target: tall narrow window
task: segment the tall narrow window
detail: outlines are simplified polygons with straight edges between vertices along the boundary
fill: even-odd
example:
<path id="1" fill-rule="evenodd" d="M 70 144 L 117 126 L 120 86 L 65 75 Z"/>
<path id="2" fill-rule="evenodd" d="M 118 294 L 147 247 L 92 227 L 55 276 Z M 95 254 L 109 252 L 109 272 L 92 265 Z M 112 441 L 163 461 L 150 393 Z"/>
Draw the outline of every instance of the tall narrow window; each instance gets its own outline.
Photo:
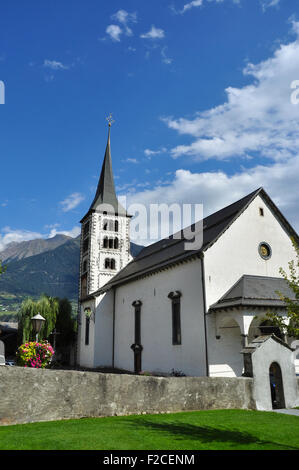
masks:
<path id="1" fill-rule="evenodd" d="M 89 237 L 85 239 L 83 243 L 83 253 L 86 253 L 88 251 L 89 245 Z"/>
<path id="2" fill-rule="evenodd" d="M 108 248 L 108 245 L 109 241 L 107 237 L 106 236 L 103 240 L 103 246 L 104 248 Z"/>
<path id="3" fill-rule="evenodd" d="M 85 331 L 85 345 L 89 345 L 89 336 L 90 322 L 90 318 L 86 316 Z"/>
<path id="4" fill-rule="evenodd" d="M 118 249 L 119 247 L 119 242 L 118 238 L 115 238 L 114 241 L 114 249 Z"/>
<path id="5" fill-rule="evenodd" d="M 105 264 L 104 265 L 105 269 L 109 269 L 114 270 L 116 269 L 116 264 L 115 259 L 106 258 L 105 260 Z"/>
<path id="6" fill-rule="evenodd" d="M 119 224 L 117 220 L 115 220 L 114 227 L 114 231 L 117 232 L 118 232 L 119 228 Z"/>
<path id="7" fill-rule="evenodd" d="M 88 222 L 86 223 L 85 224 L 83 230 L 83 237 L 86 237 L 89 233 L 89 222 Z"/>
<path id="8" fill-rule="evenodd" d="M 175 345 L 180 345 L 182 341 L 181 336 L 181 293 L 178 291 L 174 291 L 176 292 L 172 292 L 167 296 L 171 299 L 172 303 L 172 344 Z"/>
<path id="9" fill-rule="evenodd" d="M 105 219 L 103 221 L 103 230 L 107 231 L 108 229 L 108 221 L 109 220 Z"/>
<path id="10" fill-rule="evenodd" d="M 115 259 L 111 259 L 110 262 L 110 269 L 115 270 L 116 268 L 116 266 Z"/>
<path id="11" fill-rule="evenodd" d="M 141 308 L 142 302 L 138 300 L 139 301 L 134 301 L 133 304 L 132 304 L 135 310 L 134 315 L 135 318 L 134 319 L 134 343 L 140 345 L 141 343 Z"/>
<path id="12" fill-rule="evenodd" d="M 81 278 L 81 297 L 83 297 L 87 296 L 87 274 L 84 274 Z"/>
<path id="13" fill-rule="evenodd" d="M 88 262 L 86 258 L 83 262 L 82 268 L 82 272 L 85 273 L 87 270 Z"/>

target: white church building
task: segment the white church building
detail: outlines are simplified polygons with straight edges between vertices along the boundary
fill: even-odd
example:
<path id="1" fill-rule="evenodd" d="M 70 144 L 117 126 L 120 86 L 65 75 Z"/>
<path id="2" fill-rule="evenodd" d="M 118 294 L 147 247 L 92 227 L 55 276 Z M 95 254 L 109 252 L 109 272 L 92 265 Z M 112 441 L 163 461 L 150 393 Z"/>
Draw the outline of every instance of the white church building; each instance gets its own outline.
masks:
<path id="1" fill-rule="evenodd" d="M 298 235 L 262 187 L 243 198 L 203 219 L 202 224 L 194 224 L 192 230 L 203 230 L 203 243 L 201 249 L 185 250 L 185 240 L 174 237 L 164 239 L 146 247 L 133 259 L 130 253 L 130 216 L 118 202 L 115 191 L 110 150 L 110 125 L 109 135 L 102 169 L 95 197 L 87 213 L 82 220 L 80 267 L 80 302 L 77 359 L 79 365 L 88 368 L 114 368 L 138 373 L 144 371 L 161 374 L 182 373 L 189 376 L 214 376 L 240 377 L 244 371 L 244 359 L 241 351 L 262 335 L 270 335 L 274 333 L 295 350 L 293 356 L 299 375 L 299 342 L 286 337 L 265 322 L 266 313 L 274 310 L 284 314 L 285 306 L 278 296 L 277 291 L 292 297 L 292 293 L 279 273 L 281 267 L 288 273 L 288 263 L 296 257 L 291 238 L 298 242 Z"/>

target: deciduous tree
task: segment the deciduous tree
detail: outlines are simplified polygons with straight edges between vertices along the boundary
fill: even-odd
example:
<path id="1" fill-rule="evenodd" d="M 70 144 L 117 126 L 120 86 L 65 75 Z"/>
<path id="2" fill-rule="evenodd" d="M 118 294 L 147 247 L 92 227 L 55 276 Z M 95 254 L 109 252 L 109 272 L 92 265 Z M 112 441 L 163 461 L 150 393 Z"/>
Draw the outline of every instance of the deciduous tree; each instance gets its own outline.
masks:
<path id="1" fill-rule="evenodd" d="M 283 268 L 280 268 L 280 273 L 287 283 L 290 289 L 295 294 L 291 298 L 277 291 L 277 293 L 286 306 L 286 316 L 284 317 L 277 313 L 268 313 L 267 317 L 273 324 L 277 326 L 290 337 L 299 338 L 299 245 L 293 238 L 292 240 L 296 255 L 295 259 L 289 262 L 289 273 L 286 273 Z"/>

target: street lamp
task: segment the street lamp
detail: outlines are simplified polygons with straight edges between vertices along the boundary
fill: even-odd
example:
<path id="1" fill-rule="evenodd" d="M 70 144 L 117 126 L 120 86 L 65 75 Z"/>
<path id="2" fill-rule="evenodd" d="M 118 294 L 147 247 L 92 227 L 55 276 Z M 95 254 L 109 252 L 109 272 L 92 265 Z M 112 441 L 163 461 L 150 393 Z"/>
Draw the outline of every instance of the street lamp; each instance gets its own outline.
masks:
<path id="1" fill-rule="evenodd" d="M 33 327 L 34 332 L 35 330 L 36 336 L 36 343 L 38 340 L 38 335 L 41 330 L 43 322 L 45 321 L 45 318 L 43 317 L 38 313 L 38 314 L 31 318 L 32 323 Z"/>

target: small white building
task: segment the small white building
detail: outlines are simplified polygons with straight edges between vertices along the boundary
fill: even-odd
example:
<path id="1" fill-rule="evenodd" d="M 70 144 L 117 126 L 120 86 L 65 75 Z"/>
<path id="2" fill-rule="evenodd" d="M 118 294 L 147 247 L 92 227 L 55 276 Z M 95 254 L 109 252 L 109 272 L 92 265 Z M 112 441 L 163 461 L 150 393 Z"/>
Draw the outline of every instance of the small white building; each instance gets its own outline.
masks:
<path id="1" fill-rule="evenodd" d="M 144 248 L 134 260 L 130 254 L 130 217 L 118 202 L 114 187 L 110 148 L 110 127 L 108 141 L 96 195 L 88 212 L 82 220 L 80 272 L 80 303 L 78 345 L 78 364 L 87 368 L 110 367 L 136 372 L 148 371 L 166 374 L 177 372 L 195 376 L 241 376 L 244 371 L 244 363 L 241 351 L 257 337 L 275 332 L 272 327 L 264 324 L 265 314 L 274 309 L 284 314 L 285 306 L 277 294 L 277 289 L 292 296 L 279 272 L 280 266 L 288 272 L 288 263 L 296 257 L 291 237 L 298 241 L 298 235 L 263 189 L 258 189 L 240 200 L 205 218 L 203 224 L 196 224 L 191 228 L 196 231 L 203 227 L 203 244 L 200 250 L 185 250 L 185 240 L 172 237 L 160 241 Z M 290 338 L 283 338 L 290 346 L 298 344 Z"/>

